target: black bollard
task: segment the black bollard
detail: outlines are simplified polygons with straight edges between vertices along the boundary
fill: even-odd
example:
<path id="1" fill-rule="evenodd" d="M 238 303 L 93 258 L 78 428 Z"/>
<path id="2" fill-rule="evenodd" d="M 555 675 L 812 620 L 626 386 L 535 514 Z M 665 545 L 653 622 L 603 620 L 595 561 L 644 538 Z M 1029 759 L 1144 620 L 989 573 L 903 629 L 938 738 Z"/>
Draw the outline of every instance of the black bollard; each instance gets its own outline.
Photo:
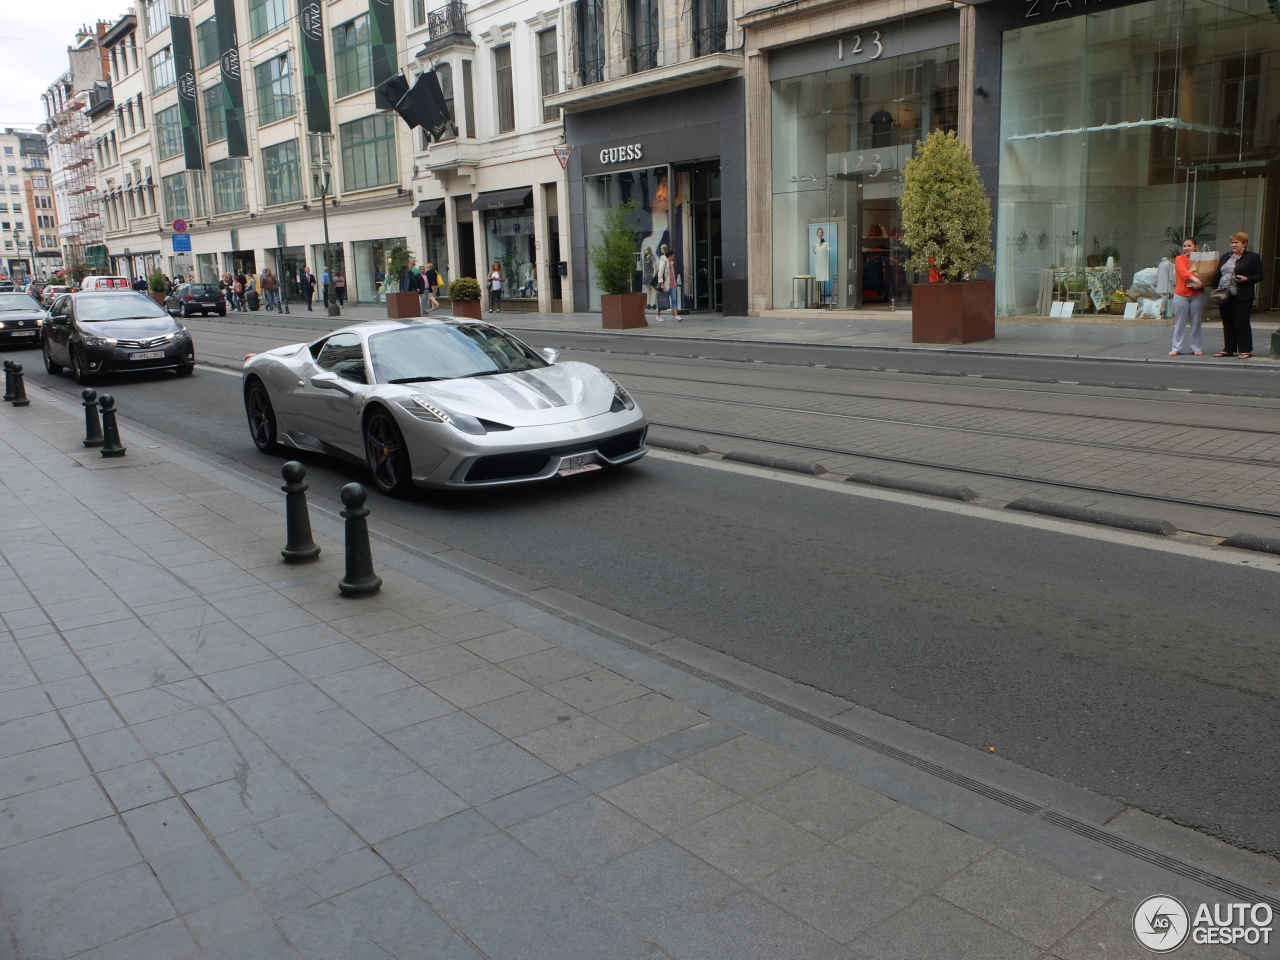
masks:
<path id="1" fill-rule="evenodd" d="M 12 386 L 12 393 L 11 402 L 13 406 L 18 407 L 29 406 L 30 402 L 26 394 L 22 363 L 13 363 L 11 368 Z"/>
<path id="2" fill-rule="evenodd" d="M 103 436 L 97 403 L 97 392 L 90 387 L 82 391 L 83 405 L 85 412 L 86 435 L 82 445 L 86 447 L 102 447 L 105 441 Z"/>
<path id="3" fill-rule="evenodd" d="M 102 457 L 123 457 L 127 451 L 121 443 L 117 420 L 114 398 L 110 395 L 103 395 L 99 400 L 102 420 L 104 439 L 104 445 L 101 451 Z"/>
<path id="4" fill-rule="evenodd" d="M 289 461 L 282 466 L 282 476 L 286 482 L 282 489 L 286 496 L 286 516 L 287 538 L 286 546 L 281 552 L 286 563 L 301 563 L 316 559 L 322 549 L 314 543 L 305 493 L 309 486 L 304 482 L 306 468 L 298 461 Z"/>
<path id="5" fill-rule="evenodd" d="M 370 511 L 364 505 L 368 495 L 360 483 L 349 483 L 342 488 L 340 496 L 345 508 L 340 515 L 345 518 L 346 566 L 344 578 L 339 584 L 340 592 L 345 596 L 360 597 L 373 595 L 380 589 L 383 580 L 374 573 L 366 518 Z"/>
<path id="6" fill-rule="evenodd" d="M 3 363 L 5 378 L 3 401 L 7 402 L 13 399 L 12 369 L 14 362 L 9 359 L 5 359 Z"/>

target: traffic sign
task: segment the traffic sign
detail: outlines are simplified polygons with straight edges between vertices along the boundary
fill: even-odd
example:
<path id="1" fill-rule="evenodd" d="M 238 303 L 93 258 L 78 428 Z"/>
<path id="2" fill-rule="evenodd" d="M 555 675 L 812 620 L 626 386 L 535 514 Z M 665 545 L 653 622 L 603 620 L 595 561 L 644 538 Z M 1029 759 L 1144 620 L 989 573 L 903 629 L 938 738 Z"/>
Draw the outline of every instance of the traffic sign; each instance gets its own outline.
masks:
<path id="1" fill-rule="evenodd" d="M 172 224 L 173 231 L 177 234 L 185 234 L 188 230 L 189 225 L 184 219 L 175 219 Z"/>
<path id="2" fill-rule="evenodd" d="M 192 242 L 189 234 L 176 233 L 171 238 L 173 253 L 186 252 L 192 251 Z"/>

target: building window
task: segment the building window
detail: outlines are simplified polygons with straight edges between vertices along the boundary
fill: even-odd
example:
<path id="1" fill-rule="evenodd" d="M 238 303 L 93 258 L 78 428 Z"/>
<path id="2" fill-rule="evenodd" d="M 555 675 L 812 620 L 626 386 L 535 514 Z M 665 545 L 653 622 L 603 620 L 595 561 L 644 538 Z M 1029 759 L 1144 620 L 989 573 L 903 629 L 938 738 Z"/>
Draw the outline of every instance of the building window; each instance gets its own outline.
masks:
<path id="1" fill-rule="evenodd" d="M 726 44 L 728 17 L 726 0 L 693 0 L 693 36 L 695 57 L 726 51 Z"/>
<path id="2" fill-rule="evenodd" d="M 494 49 L 498 133 L 505 133 L 515 129 L 514 100 L 510 44 Z"/>
<path id="3" fill-rule="evenodd" d="M 157 143 L 160 159 L 166 159 L 180 155 L 183 151 L 179 107 L 176 105 L 156 112 L 155 117 Z"/>
<path id="4" fill-rule="evenodd" d="M 220 58 L 215 17 L 210 17 L 196 26 L 197 53 L 200 67 L 206 67 L 218 62 Z"/>
<path id="5" fill-rule="evenodd" d="M 371 45 L 369 34 L 368 14 L 364 14 L 333 29 L 336 92 L 339 98 L 371 87 L 373 83 Z"/>
<path id="6" fill-rule="evenodd" d="M 245 198 L 242 161 L 238 158 L 230 158 L 210 163 L 213 191 L 213 210 L 215 214 L 222 214 L 243 211 L 246 207 Z"/>
<path id="7" fill-rule="evenodd" d="M 626 36 L 625 41 L 630 72 L 637 72 L 655 68 L 658 64 L 658 53 L 660 42 L 657 0 L 626 0 Z"/>
<path id="8" fill-rule="evenodd" d="M 344 189 L 351 191 L 394 183 L 398 180 L 394 115 L 378 114 L 351 123 L 343 124 L 340 129 L 341 143 L 341 155 Z"/>
<path id="9" fill-rule="evenodd" d="M 601 82 L 604 78 L 604 67 L 606 56 L 605 15 L 603 0 L 578 0 L 580 49 L 579 54 L 582 82 L 587 84 Z"/>
<path id="10" fill-rule="evenodd" d="M 201 94 L 203 111 L 205 120 L 206 139 L 211 143 L 227 139 L 227 133 L 222 84 L 218 83 L 203 90 Z"/>
<path id="11" fill-rule="evenodd" d="M 302 199 L 300 166 L 297 140 L 291 140 L 268 147 L 264 147 L 261 151 L 266 200 L 267 205 L 295 202 Z"/>
<path id="12" fill-rule="evenodd" d="M 425 0 L 413 0 L 413 26 L 420 27 L 426 23 L 426 4 Z"/>
<path id="13" fill-rule="evenodd" d="M 545 98 L 559 92 L 557 38 L 556 29 L 550 29 L 537 33 L 541 96 Z M 559 118 L 559 108 L 547 106 L 543 104 L 543 122 L 553 122 Z"/>
<path id="14" fill-rule="evenodd" d="M 191 219 L 191 214 L 185 173 L 178 173 L 162 178 L 164 204 L 167 220 L 184 219 Z"/>
<path id="15" fill-rule="evenodd" d="M 169 26 L 169 15 L 167 5 L 167 0 L 145 0 L 144 13 L 148 38 L 152 37 Z"/>
<path id="16" fill-rule="evenodd" d="M 293 115 L 295 111 L 294 82 L 287 55 L 280 55 L 254 68 L 258 102 L 259 124 L 266 125 Z"/>
<path id="17" fill-rule="evenodd" d="M 286 0 L 249 0 L 250 31 L 252 38 L 256 39 L 275 30 L 286 23 L 288 19 Z"/>
<path id="18" fill-rule="evenodd" d="M 440 86 L 450 122 L 449 127 L 442 139 L 454 139 L 457 135 L 454 84 L 453 85 L 452 68 L 450 64 L 441 62 L 435 69 L 435 73 Z"/>
<path id="19" fill-rule="evenodd" d="M 462 60 L 463 76 L 464 114 L 465 134 L 466 138 L 475 138 L 474 89 L 473 85 L 472 60 Z"/>
<path id="20" fill-rule="evenodd" d="M 171 47 L 166 47 L 150 58 L 150 64 L 153 92 L 158 92 L 174 85 L 176 81 L 174 64 Z"/>

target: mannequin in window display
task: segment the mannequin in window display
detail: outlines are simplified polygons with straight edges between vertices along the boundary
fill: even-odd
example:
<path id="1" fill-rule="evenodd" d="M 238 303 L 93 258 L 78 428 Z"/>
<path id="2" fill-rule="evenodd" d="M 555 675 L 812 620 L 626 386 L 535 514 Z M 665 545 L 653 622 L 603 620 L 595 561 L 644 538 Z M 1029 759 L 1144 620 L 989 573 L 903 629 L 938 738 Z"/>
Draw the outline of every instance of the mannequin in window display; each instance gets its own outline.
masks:
<path id="1" fill-rule="evenodd" d="M 644 246 L 642 260 L 642 284 L 647 298 L 646 303 L 647 307 L 652 308 L 656 305 L 657 289 L 657 267 L 651 244 Z"/>
<path id="2" fill-rule="evenodd" d="M 822 301 L 826 302 L 830 294 L 830 244 L 825 237 L 824 228 L 818 227 L 816 231 L 816 240 L 811 249 L 812 256 L 811 265 L 811 270 Z"/>
<path id="3" fill-rule="evenodd" d="M 886 147 L 892 145 L 892 129 L 894 122 L 894 118 L 888 111 L 881 109 L 874 113 L 870 119 L 872 131 L 872 147 Z"/>

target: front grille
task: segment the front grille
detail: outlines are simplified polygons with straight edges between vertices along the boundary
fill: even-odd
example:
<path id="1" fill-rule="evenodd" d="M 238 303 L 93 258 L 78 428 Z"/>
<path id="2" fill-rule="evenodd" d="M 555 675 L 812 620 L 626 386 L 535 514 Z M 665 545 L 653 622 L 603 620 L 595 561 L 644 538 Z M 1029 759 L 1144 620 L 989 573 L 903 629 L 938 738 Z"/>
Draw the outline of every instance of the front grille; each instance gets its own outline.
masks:
<path id="1" fill-rule="evenodd" d="M 157 347 L 169 342 L 167 337 L 161 337 L 148 340 L 135 340 L 121 339 L 117 340 L 117 346 L 124 348 L 148 348 Z"/>
<path id="2" fill-rule="evenodd" d="M 608 438 L 600 443 L 597 448 L 602 455 L 611 459 L 615 459 L 638 449 L 642 445 L 645 429 L 640 429 Z"/>
<path id="3" fill-rule="evenodd" d="M 466 482 L 482 482 L 507 479 L 513 479 L 535 475 L 544 470 L 551 458 L 547 452 L 534 451 L 493 455 L 478 458 L 470 467 L 466 476 Z"/>

